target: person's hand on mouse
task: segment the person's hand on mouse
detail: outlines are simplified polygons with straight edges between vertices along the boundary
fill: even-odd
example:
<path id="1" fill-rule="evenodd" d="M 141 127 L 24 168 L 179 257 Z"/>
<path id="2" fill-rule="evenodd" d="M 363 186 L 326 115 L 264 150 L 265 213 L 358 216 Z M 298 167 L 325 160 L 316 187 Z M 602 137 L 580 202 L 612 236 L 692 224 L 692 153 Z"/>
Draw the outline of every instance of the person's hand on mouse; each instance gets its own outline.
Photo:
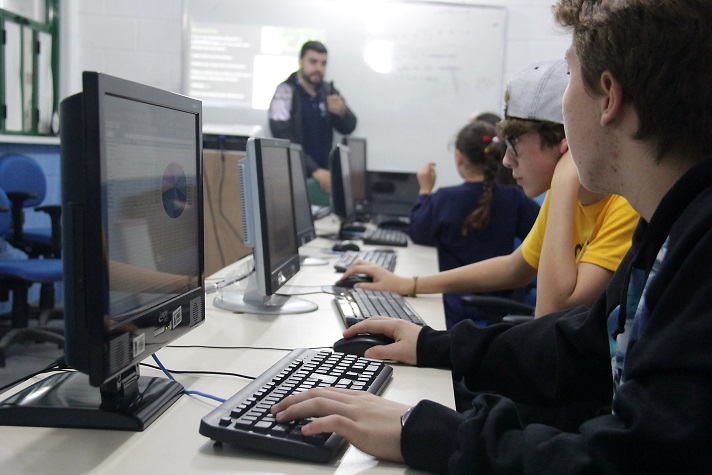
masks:
<path id="1" fill-rule="evenodd" d="M 413 278 L 408 278 L 400 277 L 396 275 L 379 265 L 367 262 L 368 261 L 358 260 L 345 271 L 342 278 L 346 278 L 354 274 L 366 274 L 372 278 L 373 282 L 356 284 L 354 287 L 369 290 L 375 290 L 396 292 L 401 295 L 407 295 L 413 290 Z"/>
<path id="2" fill-rule="evenodd" d="M 394 343 L 387 345 L 380 345 L 369 348 L 363 355 L 368 358 L 398 361 L 406 364 L 417 365 L 417 340 L 422 327 L 404 320 L 382 317 L 371 317 L 346 329 L 343 334 L 344 338 L 350 338 L 362 333 L 381 334 L 393 339 Z"/>

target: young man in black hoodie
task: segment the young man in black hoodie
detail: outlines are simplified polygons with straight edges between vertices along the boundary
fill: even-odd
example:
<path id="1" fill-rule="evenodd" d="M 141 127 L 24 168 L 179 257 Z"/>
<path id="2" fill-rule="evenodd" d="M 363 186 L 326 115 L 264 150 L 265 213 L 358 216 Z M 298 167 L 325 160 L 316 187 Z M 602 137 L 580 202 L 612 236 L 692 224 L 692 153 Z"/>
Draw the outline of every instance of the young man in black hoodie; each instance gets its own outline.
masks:
<path id="1" fill-rule="evenodd" d="M 383 319 L 373 319 L 348 329 L 345 336 L 366 332 L 387 334 L 397 341 L 391 345 L 372 348 L 366 355 L 420 365 L 449 367 L 463 375 L 470 390 L 479 392 L 465 415 L 426 400 L 411 408 L 370 395 L 331 389 L 313 390 L 287 399 L 273 408 L 279 420 L 316 416 L 302 431 L 307 434 L 335 430 L 361 449 L 385 460 L 404 461 L 412 467 L 437 472 L 468 473 L 709 473 L 712 462 L 710 439 L 712 416 L 712 174 L 712 30 L 712 3 L 708 0 L 559 0 L 554 8 L 556 20 L 574 33 L 567 56 L 571 80 L 564 96 L 563 111 L 567 138 L 582 184 L 593 191 L 622 194 L 642 216 L 630 249 L 604 294 L 591 309 L 581 308 L 550 315 L 520 326 L 497 325 L 479 330 L 465 320 L 446 333 Z"/>

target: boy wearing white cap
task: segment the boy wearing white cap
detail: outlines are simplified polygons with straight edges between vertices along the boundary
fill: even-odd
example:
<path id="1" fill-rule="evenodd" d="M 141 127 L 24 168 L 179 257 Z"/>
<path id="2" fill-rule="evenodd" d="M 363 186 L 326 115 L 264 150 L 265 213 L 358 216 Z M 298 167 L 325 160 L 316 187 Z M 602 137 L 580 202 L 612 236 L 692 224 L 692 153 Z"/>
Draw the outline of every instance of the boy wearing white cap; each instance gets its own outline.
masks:
<path id="1" fill-rule="evenodd" d="M 351 266 L 343 276 L 362 273 L 373 276 L 373 282 L 356 284 L 359 288 L 394 291 L 401 294 L 487 292 L 523 287 L 537 276 L 536 316 L 580 305 L 591 305 L 604 289 L 630 246 L 631 237 L 639 217 L 622 196 L 592 193 L 582 187 L 569 153 L 563 125 L 562 100 L 568 81 L 566 62 L 560 60 L 532 64 L 510 78 L 505 95 L 505 119 L 498 124 L 498 133 L 508 145 L 503 164 L 512 170 L 514 178 L 528 196 L 534 197 L 549 190 L 536 222 L 523 244 L 509 255 L 496 257 L 432 275 L 414 278 L 398 276 L 377 265 L 360 262 Z"/>

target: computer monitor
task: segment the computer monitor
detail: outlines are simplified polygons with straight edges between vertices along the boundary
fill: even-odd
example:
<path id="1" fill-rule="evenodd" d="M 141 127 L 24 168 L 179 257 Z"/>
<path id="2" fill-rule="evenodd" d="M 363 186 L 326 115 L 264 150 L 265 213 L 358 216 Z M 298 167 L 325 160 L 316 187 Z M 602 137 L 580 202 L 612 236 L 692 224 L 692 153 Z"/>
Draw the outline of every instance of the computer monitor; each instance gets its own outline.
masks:
<path id="1" fill-rule="evenodd" d="M 341 141 L 349 148 L 350 154 L 349 154 L 351 166 L 352 192 L 355 205 L 357 210 L 359 206 L 368 200 L 366 175 L 367 173 L 367 143 L 365 138 L 346 136 Z"/>
<path id="2" fill-rule="evenodd" d="M 354 201 L 352 187 L 350 159 L 350 151 L 348 147 L 342 144 L 337 144 L 332 150 L 329 157 L 329 161 L 331 174 L 331 208 L 333 213 L 341 220 L 342 224 L 353 221 L 355 214 Z"/>
<path id="3" fill-rule="evenodd" d="M 296 227 L 298 245 L 301 246 L 317 238 L 316 235 L 306 184 L 306 180 L 302 156 L 303 152 L 301 145 L 292 143 L 289 150 L 290 172 Z"/>
<path id="4" fill-rule="evenodd" d="M 368 207 L 377 214 L 384 216 L 405 217 L 409 217 L 413 206 L 419 195 L 420 186 L 417 179 L 417 174 L 413 172 L 402 172 L 374 171 L 372 170 L 367 172 L 368 194 Z"/>
<path id="5" fill-rule="evenodd" d="M 310 312 L 317 309 L 317 304 L 294 296 L 276 295 L 276 291 L 298 272 L 300 268 L 290 174 L 289 141 L 277 139 L 249 138 L 247 146 L 247 156 L 239 162 L 240 188 L 242 198 L 243 240 L 246 246 L 253 248 L 254 271 L 246 279 L 246 283 L 227 286 L 219 290 L 214 300 L 214 306 L 236 312 L 259 314 L 285 314 Z"/>
<path id="6" fill-rule="evenodd" d="M 83 72 L 83 91 L 61 101 L 61 158 L 64 278 L 65 362 L 78 371 L 55 374 L 0 403 L 0 424 L 15 425 L 142 430 L 160 416 L 183 392 L 182 385 L 166 377 L 139 376 L 139 362 L 204 322 L 201 102 L 190 98 L 96 72 Z"/>
<path id="7" fill-rule="evenodd" d="M 317 238 L 307 189 L 305 171 L 303 160 L 303 150 L 300 144 L 292 143 L 289 150 L 290 164 L 290 173 L 292 188 L 292 194 L 295 217 L 297 241 L 300 247 Z M 324 265 L 328 264 L 327 260 L 310 257 L 300 256 L 300 266 Z"/>

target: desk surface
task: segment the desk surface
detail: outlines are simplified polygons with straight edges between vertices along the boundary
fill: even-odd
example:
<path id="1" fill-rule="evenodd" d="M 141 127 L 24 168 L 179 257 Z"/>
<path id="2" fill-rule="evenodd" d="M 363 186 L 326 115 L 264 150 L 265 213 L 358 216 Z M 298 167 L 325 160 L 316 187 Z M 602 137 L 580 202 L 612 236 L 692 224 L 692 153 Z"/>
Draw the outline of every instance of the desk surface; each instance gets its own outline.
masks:
<path id="1" fill-rule="evenodd" d="M 219 403 L 201 397 L 184 395 L 143 432 L 134 433 L 117 431 L 16 427 L 0 427 L 0 466 L 3 473 L 211 473 L 222 472 L 243 473 L 404 473 L 405 465 L 381 462 L 348 445 L 329 465 L 314 464 L 269 456 L 228 446 L 215 447 L 211 441 L 198 433 L 199 420 Z M 328 347 L 341 336 L 343 325 L 337 316 L 332 296 L 321 292 L 303 296 L 320 306 L 316 312 L 300 315 L 262 316 L 227 312 L 212 306 L 213 295 L 207 295 L 205 323 L 157 353 L 165 367 L 173 370 L 224 371 L 256 376 L 278 361 L 287 351 L 260 348 Z M 385 398 L 411 404 L 425 398 L 454 407 L 450 371 L 394 365 L 393 377 L 383 394 Z M 294 294 L 317 292 L 321 285 L 333 283 L 340 276 L 332 269 L 337 256 L 326 253 L 333 242 L 318 238 L 302 248 L 300 254 L 329 259 L 328 265 L 303 268 L 280 292 Z M 234 377 L 217 376 L 174 375 L 186 388 L 228 398 L 250 381 Z M 399 248 L 396 270 L 404 276 L 434 272 L 437 268 L 435 249 L 411 244 L 406 248 Z M 443 329 L 444 323 L 441 296 L 431 295 L 409 300 L 421 317 L 434 328 Z M 220 271 L 208 280 L 213 282 L 246 264 L 241 262 Z M 253 347 L 224 349 L 182 348 L 189 345 L 206 345 L 222 347 Z M 142 368 L 142 375 L 153 375 L 158 373 L 148 368 Z M 329 228 L 331 218 L 326 218 L 319 226 Z"/>

